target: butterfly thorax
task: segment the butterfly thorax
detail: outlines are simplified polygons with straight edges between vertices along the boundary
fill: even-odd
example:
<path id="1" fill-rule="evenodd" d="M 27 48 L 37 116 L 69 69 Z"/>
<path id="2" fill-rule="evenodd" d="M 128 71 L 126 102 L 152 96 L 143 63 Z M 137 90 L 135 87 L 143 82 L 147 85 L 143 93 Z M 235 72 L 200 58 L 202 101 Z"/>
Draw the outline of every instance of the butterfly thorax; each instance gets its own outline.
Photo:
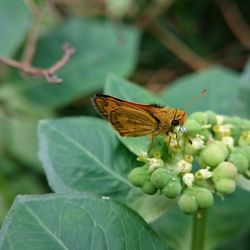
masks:
<path id="1" fill-rule="evenodd" d="M 173 129 L 174 126 L 178 126 L 178 125 L 182 126 L 185 123 L 186 119 L 186 112 L 185 112 L 182 110 L 171 108 L 153 108 L 151 113 L 153 116 L 158 122 L 159 128 L 158 127 L 158 132 L 162 134 L 166 134 Z"/>

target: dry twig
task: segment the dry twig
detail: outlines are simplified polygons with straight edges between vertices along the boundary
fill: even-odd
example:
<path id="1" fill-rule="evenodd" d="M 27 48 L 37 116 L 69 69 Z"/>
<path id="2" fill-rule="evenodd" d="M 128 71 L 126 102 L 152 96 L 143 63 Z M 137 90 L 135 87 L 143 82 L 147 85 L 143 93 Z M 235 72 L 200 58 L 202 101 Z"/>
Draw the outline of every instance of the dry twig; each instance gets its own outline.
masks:
<path id="1" fill-rule="evenodd" d="M 149 3 L 148 9 L 147 7 L 144 11 L 135 22 L 135 24 L 141 28 L 145 28 L 144 29 L 157 19 L 160 16 L 168 9 L 170 8 L 174 1 L 172 0 L 166 0 L 162 1 L 154 2 L 150 4 Z"/>
<path id="2" fill-rule="evenodd" d="M 167 29 L 159 24 L 155 22 L 149 26 L 150 31 L 158 38 L 160 42 L 170 50 L 180 59 L 185 63 L 191 68 L 195 70 L 199 70 L 207 67 L 211 64 L 198 55 L 193 51 L 185 44 Z"/>
<path id="3" fill-rule="evenodd" d="M 29 32 L 25 45 L 22 58 L 22 62 L 27 64 L 30 65 L 32 64 L 32 60 L 34 56 L 36 49 L 38 39 L 39 35 L 41 19 L 42 18 L 40 9 L 39 9 L 38 5 L 33 2 L 34 1 L 26 0 L 26 3 L 28 7 L 29 7 L 33 17 L 33 21 L 31 29 Z"/>
<path id="4" fill-rule="evenodd" d="M 237 38 L 243 46 L 249 50 L 250 50 L 250 29 L 248 24 L 244 19 L 238 7 L 234 1 L 228 0 L 229 1 L 214 0 L 217 5 L 222 13 L 223 16 L 228 26 L 232 32 Z"/>
<path id="5" fill-rule="evenodd" d="M 41 76 L 46 78 L 48 82 L 54 84 L 60 83 L 63 81 L 56 74 L 56 72 L 64 66 L 68 61 L 72 55 L 75 51 L 75 50 L 69 43 L 65 43 L 63 48 L 64 50 L 64 54 L 60 60 L 59 60 L 53 65 L 47 69 L 33 67 L 25 62 L 21 62 L 8 58 L 4 57 L 0 57 L 0 61 L 5 64 L 19 69 L 23 72 L 34 76 Z"/>

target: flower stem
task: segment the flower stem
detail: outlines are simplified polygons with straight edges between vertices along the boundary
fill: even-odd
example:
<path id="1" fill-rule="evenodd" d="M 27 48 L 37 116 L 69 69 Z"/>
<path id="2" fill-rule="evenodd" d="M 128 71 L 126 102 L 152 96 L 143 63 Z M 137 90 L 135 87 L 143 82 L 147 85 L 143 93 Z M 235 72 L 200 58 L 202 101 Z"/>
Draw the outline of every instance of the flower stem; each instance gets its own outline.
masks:
<path id="1" fill-rule="evenodd" d="M 207 212 L 206 209 L 200 209 L 195 215 L 194 213 L 193 220 L 192 239 L 192 243 L 191 250 L 202 250 L 204 249 L 205 237 L 206 219 Z"/>

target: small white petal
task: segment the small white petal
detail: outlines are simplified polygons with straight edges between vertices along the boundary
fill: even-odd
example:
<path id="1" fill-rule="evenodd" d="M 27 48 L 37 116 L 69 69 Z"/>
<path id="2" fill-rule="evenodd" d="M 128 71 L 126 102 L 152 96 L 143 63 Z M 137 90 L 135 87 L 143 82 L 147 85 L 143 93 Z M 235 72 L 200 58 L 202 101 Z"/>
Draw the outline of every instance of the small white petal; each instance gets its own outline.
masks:
<path id="1" fill-rule="evenodd" d="M 194 175 L 191 173 L 187 173 L 183 175 L 182 179 L 185 184 L 189 187 L 192 187 L 194 180 Z"/>

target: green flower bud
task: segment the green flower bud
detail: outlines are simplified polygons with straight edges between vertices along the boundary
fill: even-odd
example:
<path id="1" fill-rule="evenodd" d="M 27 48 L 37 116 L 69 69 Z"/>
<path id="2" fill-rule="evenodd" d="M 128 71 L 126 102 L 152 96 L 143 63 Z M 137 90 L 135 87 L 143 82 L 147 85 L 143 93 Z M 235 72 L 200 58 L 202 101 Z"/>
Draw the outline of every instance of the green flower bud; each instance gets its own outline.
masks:
<path id="1" fill-rule="evenodd" d="M 243 154 L 247 159 L 248 160 L 248 164 L 250 167 L 250 146 L 243 146 L 241 147 L 237 147 L 232 150 L 233 153 L 237 153 L 235 152 Z"/>
<path id="2" fill-rule="evenodd" d="M 212 206 L 214 202 L 213 194 L 207 189 L 205 188 L 198 188 L 196 193 L 195 196 L 197 203 L 200 208 L 208 208 Z"/>
<path id="3" fill-rule="evenodd" d="M 236 187 L 236 184 L 234 180 L 230 179 L 221 179 L 215 183 L 215 187 L 218 192 L 229 194 L 234 192 Z"/>
<path id="4" fill-rule="evenodd" d="M 194 159 L 192 155 L 188 154 L 187 153 L 184 157 L 184 160 L 189 163 L 192 163 Z"/>
<path id="5" fill-rule="evenodd" d="M 143 167 L 139 167 L 135 168 L 129 173 L 128 178 L 131 183 L 135 186 L 138 187 L 142 187 L 149 179 L 149 175 L 147 169 Z"/>
<path id="6" fill-rule="evenodd" d="M 188 119 L 186 123 L 185 124 L 185 128 L 187 132 L 187 134 L 191 136 L 196 136 L 194 135 L 199 134 L 202 128 L 202 125 L 200 123 L 193 119 Z"/>
<path id="7" fill-rule="evenodd" d="M 197 121 L 198 123 L 202 125 L 206 125 L 208 122 L 208 118 L 207 113 L 201 112 L 195 112 L 190 115 L 190 119 L 193 119 Z"/>
<path id="8" fill-rule="evenodd" d="M 215 125 L 217 123 L 216 114 L 215 113 L 211 111 L 207 111 L 206 113 L 207 115 L 208 123 L 212 125 Z"/>
<path id="9" fill-rule="evenodd" d="M 167 158 L 168 158 L 168 147 L 165 141 L 165 137 L 161 136 L 157 136 L 153 141 L 151 147 L 150 152 L 149 150 L 148 156 L 151 158 L 156 158 L 164 160 Z"/>
<path id="10" fill-rule="evenodd" d="M 249 146 L 250 144 L 250 131 L 243 131 L 241 134 L 238 142 L 239 146 Z"/>
<path id="11" fill-rule="evenodd" d="M 229 157 L 228 161 L 234 164 L 236 167 L 239 173 L 245 173 L 248 168 L 248 161 L 244 154 L 238 153 L 232 153 Z"/>
<path id="12" fill-rule="evenodd" d="M 159 159 L 161 159 L 161 152 L 157 151 L 155 153 L 154 151 L 153 157 Z"/>
<path id="13" fill-rule="evenodd" d="M 185 213 L 188 214 L 192 214 L 198 211 L 198 205 L 194 195 L 193 195 L 188 192 L 186 192 L 182 194 L 178 202 L 178 205 L 181 210 Z"/>
<path id="14" fill-rule="evenodd" d="M 202 168 L 208 167 L 207 166 L 207 165 L 200 156 L 198 159 L 198 165 Z"/>
<path id="15" fill-rule="evenodd" d="M 203 129 L 202 131 L 201 129 L 200 135 L 204 137 L 204 141 L 207 141 L 213 137 L 211 132 L 209 130 L 205 129 Z"/>
<path id="16" fill-rule="evenodd" d="M 155 187 L 159 189 L 160 189 L 167 185 L 168 183 L 171 179 L 171 177 L 169 173 L 166 169 L 162 168 L 159 168 L 157 169 L 152 173 L 150 178 L 151 182 L 154 186 Z"/>
<path id="17" fill-rule="evenodd" d="M 210 143 L 201 151 L 200 155 L 202 163 L 203 162 L 208 166 L 215 167 L 226 159 L 228 155 L 228 150 L 226 146 L 221 142 L 219 141 L 215 141 Z"/>
<path id="18" fill-rule="evenodd" d="M 144 192 L 144 193 L 152 195 L 156 193 L 157 191 L 157 190 L 149 180 L 148 182 L 147 182 L 143 185 L 142 189 Z"/>
<path id="19" fill-rule="evenodd" d="M 178 194 L 179 196 L 182 190 L 182 186 L 179 180 L 175 180 L 177 181 L 171 181 L 162 189 L 162 193 L 167 197 L 170 198 L 174 198 L 178 196 Z"/>
<path id="20" fill-rule="evenodd" d="M 222 162 L 213 170 L 213 174 L 212 177 L 215 182 L 219 181 L 221 179 L 234 179 L 237 175 L 237 169 L 233 163 L 229 162 Z"/>

